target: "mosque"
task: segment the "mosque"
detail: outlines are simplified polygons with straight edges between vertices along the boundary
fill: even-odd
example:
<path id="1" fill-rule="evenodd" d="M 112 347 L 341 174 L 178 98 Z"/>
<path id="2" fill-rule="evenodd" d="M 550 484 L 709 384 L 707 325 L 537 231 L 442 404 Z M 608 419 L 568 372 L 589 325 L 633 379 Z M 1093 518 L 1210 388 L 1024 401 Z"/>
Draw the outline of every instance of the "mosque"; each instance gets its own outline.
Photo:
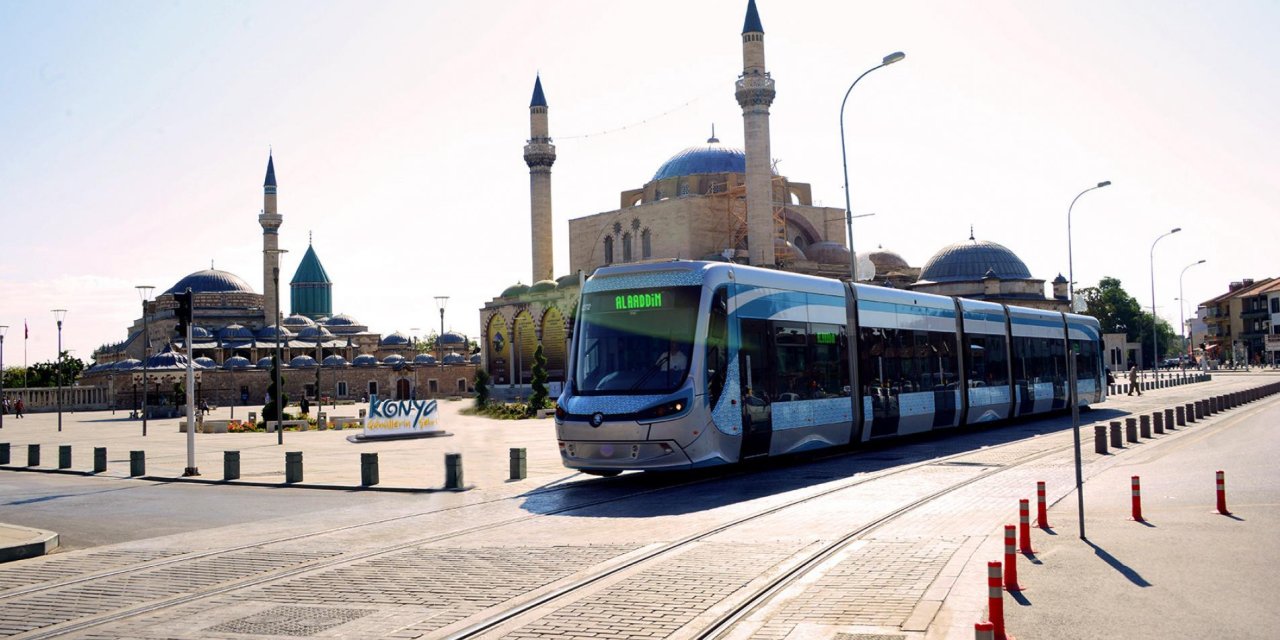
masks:
<path id="1" fill-rule="evenodd" d="M 289 283 L 291 314 L 286 317 L 276 306 L 279 272 L 278 230 L 284 221 L 277 209 L 277 184 L 273 157 L 269 155 L 264 184 L 264 203 L 258 220 L 263 232 L 263 294 L 259 294 L 240 276 L 211 267 L 185 276 L 144 305 L 144 315 L 133 322 L 124 341 L 100 347 L 93 353 L 94 364 L 85 371 L 80 384 L 104 387 L 113 406 L 138 406 L 143 357 L 152 383 L 148 404 L 173 403 L 173 383 L 181 381 L 186 365 L 184 338 L 176 333 L 176 294 L 189 290 L 194 294 L 192 340 L 201 397 L 215 404 L 254 404 L 264 399 L 276 342 L 280 341 L 286 392 L 294 399 L 322 397 L 351 400 L 374 394 L 402 399 L 470 393 L 479 356 L 471 354 L 467 336 L 447 331 L 427 346 L 398 331 L 382 336 L 349 315 L 332 313 L 332 282 L 311 242 Z"/>
<path id="2" fill-rule="evenodd" d="M 580 284 L 597 268 L 613 264 L 689 259 L 728 261 L 848 280 L 850 257 L 844 233 L 844 209 L 814 206 L 810 185 L 779 175 L 771 165 L 769 109 L 776 95 L 775 82 L 765 65 L 764 31 L 755 0 L 748 0 L 742 35 L 743 68 L 735 83 L 735 97 L 743 112 L 745 150 L 727 147 L 712 134 L 705 143 L 681 150 L 662 163 L 642 187 L 621 191 L 618 208 L 569 220 L 569 275 L 553 278 L 551 171 L 557 155 L 550 133 L 547 98 L 539 76 L 535 81 L 530 106 L 530 137 L 523 151 L 530 173 L 532 262 L 531 285 L 513 284 L 479 310 L 483 338 L 483 365 L 496 383 L 516 390 L 530 381 L 534 349 L 542 343 L 553 388 L 563 380 Z M 921 268 L 911 267 L 900 254 L 880 247 L 866 256 L 874 267 L 874 277 L 862 278 L 879 285 L 1056 310 L 1068 310 L 1067 280 L 1060 275 L 1053 281 L 1052 297 L 1046 297 L 1044 280 L 1033 278 L 1025 264 L 1011 250 L 995 242 L 975 239 L 971 228 L 969 239 L 942 248 Z"/>

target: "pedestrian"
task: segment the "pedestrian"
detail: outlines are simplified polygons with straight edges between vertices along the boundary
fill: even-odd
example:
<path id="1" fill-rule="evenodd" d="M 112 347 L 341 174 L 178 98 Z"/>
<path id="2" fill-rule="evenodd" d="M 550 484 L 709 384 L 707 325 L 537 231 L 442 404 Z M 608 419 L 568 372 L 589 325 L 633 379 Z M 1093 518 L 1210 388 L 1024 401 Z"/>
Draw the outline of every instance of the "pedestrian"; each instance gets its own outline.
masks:
<path id="1" fill-rule="evenodd" d="M 1128 377 L 1130 386 L 1128 394 L 1131 397 L 1136 390 L 1138 396 L 1143 395 L 1138 382 L 1138 369 L 1136 364 L 1132 364 L 1129 370 Z"/>
<path id="2" fill-rule="evenodd" d="M 309 401 L 304 394 L 300 402 L 300 411 L 304 417 L 308 415 L 309 411 Z"/>
<path id="3" fill-rule="evenodd" d="M 22 398 L 18 398 L 14 406 L 15 412 L 15 418 L 20 419 L 24 418 L 24 413 L 25 406 L 24 402 Z"/>

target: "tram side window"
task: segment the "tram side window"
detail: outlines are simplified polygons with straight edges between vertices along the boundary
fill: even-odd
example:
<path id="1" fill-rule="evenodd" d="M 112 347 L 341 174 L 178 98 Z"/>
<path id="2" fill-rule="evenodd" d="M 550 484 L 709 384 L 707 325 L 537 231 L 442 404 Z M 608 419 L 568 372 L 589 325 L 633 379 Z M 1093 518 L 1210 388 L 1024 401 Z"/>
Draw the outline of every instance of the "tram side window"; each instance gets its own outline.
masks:
<path id="1" fill-rule="evenodd" d="M 957 382 L 958 358 L 954 346 L 955 336 L 950 333 L 876 328 L 865 328 L 860 331 L 859 363 L 864 395 L 879 396 L 954 388 Z"/>
<path id="2" fill-rule="evenodd" d="M 849 392 L 848 343 L 844 326 L 827 324 L 809 324 L 811 376 L 813 383 L 813 397 L 847 396 Z"/>
<path id="3" fill-rule="evenodd" d="M 1063 341 L 1059 339 L 1020 337 L 1015 337 L 1013 341 L 1014 357 L 1014 373 L 1016 381 L 1034 384 L 1065 380 L 1065 351 Z"/>
<path id="4" fill-rule="evenodd" d="M 968 375 L 969 385 L 977 387 L 1003 386 L 1008 384 L 1008 361 L 1004 336 L 978 335 L 965 335 L 965 346 L 968 362 Z"/>
<path id="5" fill-rule="evenodd" d="M 706 349 L 706 381 L 710 404 L 714 408 L 720 397 L 724 387 L 727 365 L 727 288 L 721 286 L 713 294 L 710 305 Z M 648 232 L 646 229 L 646 240 Z"/>
<path id="6" fill-rule="evenodd" d="M 1050 358 L 1049 365 L 1047 369 L 1046 376 L 1050 381 L 1057 383 L 1065 383 L 1068 378 L 1066 368 L 1066 344 L 1064 340 L 1058 339 L 1049 340 L 1047 345 Z"/>
<path id="7" fill-rule="evenodd" d="M 811 397 L 809 374 L 809 360 L 807 350 L 807 328 L 805 323 L 780 321 L 769 322 L 774 350 L 773 384 L 772 388 L 776 390 L 774 401 L 793 401 Z"/>
<path id="8" fill-rule="evenodd" d="M 1096 380 L 1100 378 L 1099 366 L 1099 357 L 1100 351 L 1098 343 L 1090 341 L 1078 341 L 1072 340 L 1073 346 L 1079 351 L 1076 355 L 1077 380 Z"/>

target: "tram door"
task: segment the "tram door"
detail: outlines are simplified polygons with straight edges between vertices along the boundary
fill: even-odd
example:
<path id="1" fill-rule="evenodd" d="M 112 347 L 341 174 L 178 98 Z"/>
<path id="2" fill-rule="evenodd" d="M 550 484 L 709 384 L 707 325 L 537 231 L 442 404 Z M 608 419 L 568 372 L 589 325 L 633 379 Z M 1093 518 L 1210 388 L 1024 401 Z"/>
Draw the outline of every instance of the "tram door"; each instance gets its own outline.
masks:
<path id="1" fill-rule="evenodd" d="M 743 418 L 743 437 L 740 459 L 769 455 L 772 427 L 771 415 L 773 398 L 768 387 L 771 380 L 769 356 L 770 333 L 767 320 L 744 318 L 740 320 L 739 379 Z"/>

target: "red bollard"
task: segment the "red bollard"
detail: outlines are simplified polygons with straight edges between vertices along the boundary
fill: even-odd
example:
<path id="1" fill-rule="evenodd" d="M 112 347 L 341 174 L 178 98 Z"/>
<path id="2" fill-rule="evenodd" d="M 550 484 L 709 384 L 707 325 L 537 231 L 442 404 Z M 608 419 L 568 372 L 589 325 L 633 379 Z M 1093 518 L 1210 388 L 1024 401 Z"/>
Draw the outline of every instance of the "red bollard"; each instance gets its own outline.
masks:
<path id="1" fill-rule="evenodd" d="M 1014 540 L 1015 536 L 1015 529 L 1014 525 L 1005 525 L 1004 552 L 1004 588 L 1011 592 L 1022 590 L 1017 580 L 1016 557 Z"/>
<path id="2" fill-rule="evenodd" d="M 1037 481 L 1037 499 L 1038 503 L 1037 510 L 1037 520 L 1038 526 L 1042 529 L 1049 529 L 1050 526 L 1047 520 L 1046 485 L 1044 481 Z"/>
<path id="3" fill-rule="evenodd" d="M 1001 562 L 988 562 L 989 619 L 994 628 L 995 640 L 1006 640 L 1003 610 L 1003 589 L 1001 580 L 1002 572 Z"/>
<path id="4" fill-rule="evenodd" d="M 994 640 L 994 634 L 995 626 L 990 622 L 980 622 L 975 624 L 974 630 L 975 632 L 975 640 Z"/>
<path id="5" fill-rule="evenodd" d="M 1034 553 L 1031 543 L 1030 532 L 1029 499 L 1019 499 L 1019 545 L 1021 553 L 1030 554 Z"/>
<path id="6" fill-rule="evenodd" d="M 1131 482 L 1132 496 L 1132 515 L 1131 519 L 1138 522 L 1143 522 L 1141 507 L 1140 488 L 1140 483 L 1139 476 L 1132 476 Z"/>
<path id="7" fill-rule="evenodd" d="M 1225 475 L 1223 471 L 1219 470 L 1216 474 L 1217 504 L 1217 512 L 1222 515 L 1231 515 L 1226 506 L 1225 485 Z"/>

